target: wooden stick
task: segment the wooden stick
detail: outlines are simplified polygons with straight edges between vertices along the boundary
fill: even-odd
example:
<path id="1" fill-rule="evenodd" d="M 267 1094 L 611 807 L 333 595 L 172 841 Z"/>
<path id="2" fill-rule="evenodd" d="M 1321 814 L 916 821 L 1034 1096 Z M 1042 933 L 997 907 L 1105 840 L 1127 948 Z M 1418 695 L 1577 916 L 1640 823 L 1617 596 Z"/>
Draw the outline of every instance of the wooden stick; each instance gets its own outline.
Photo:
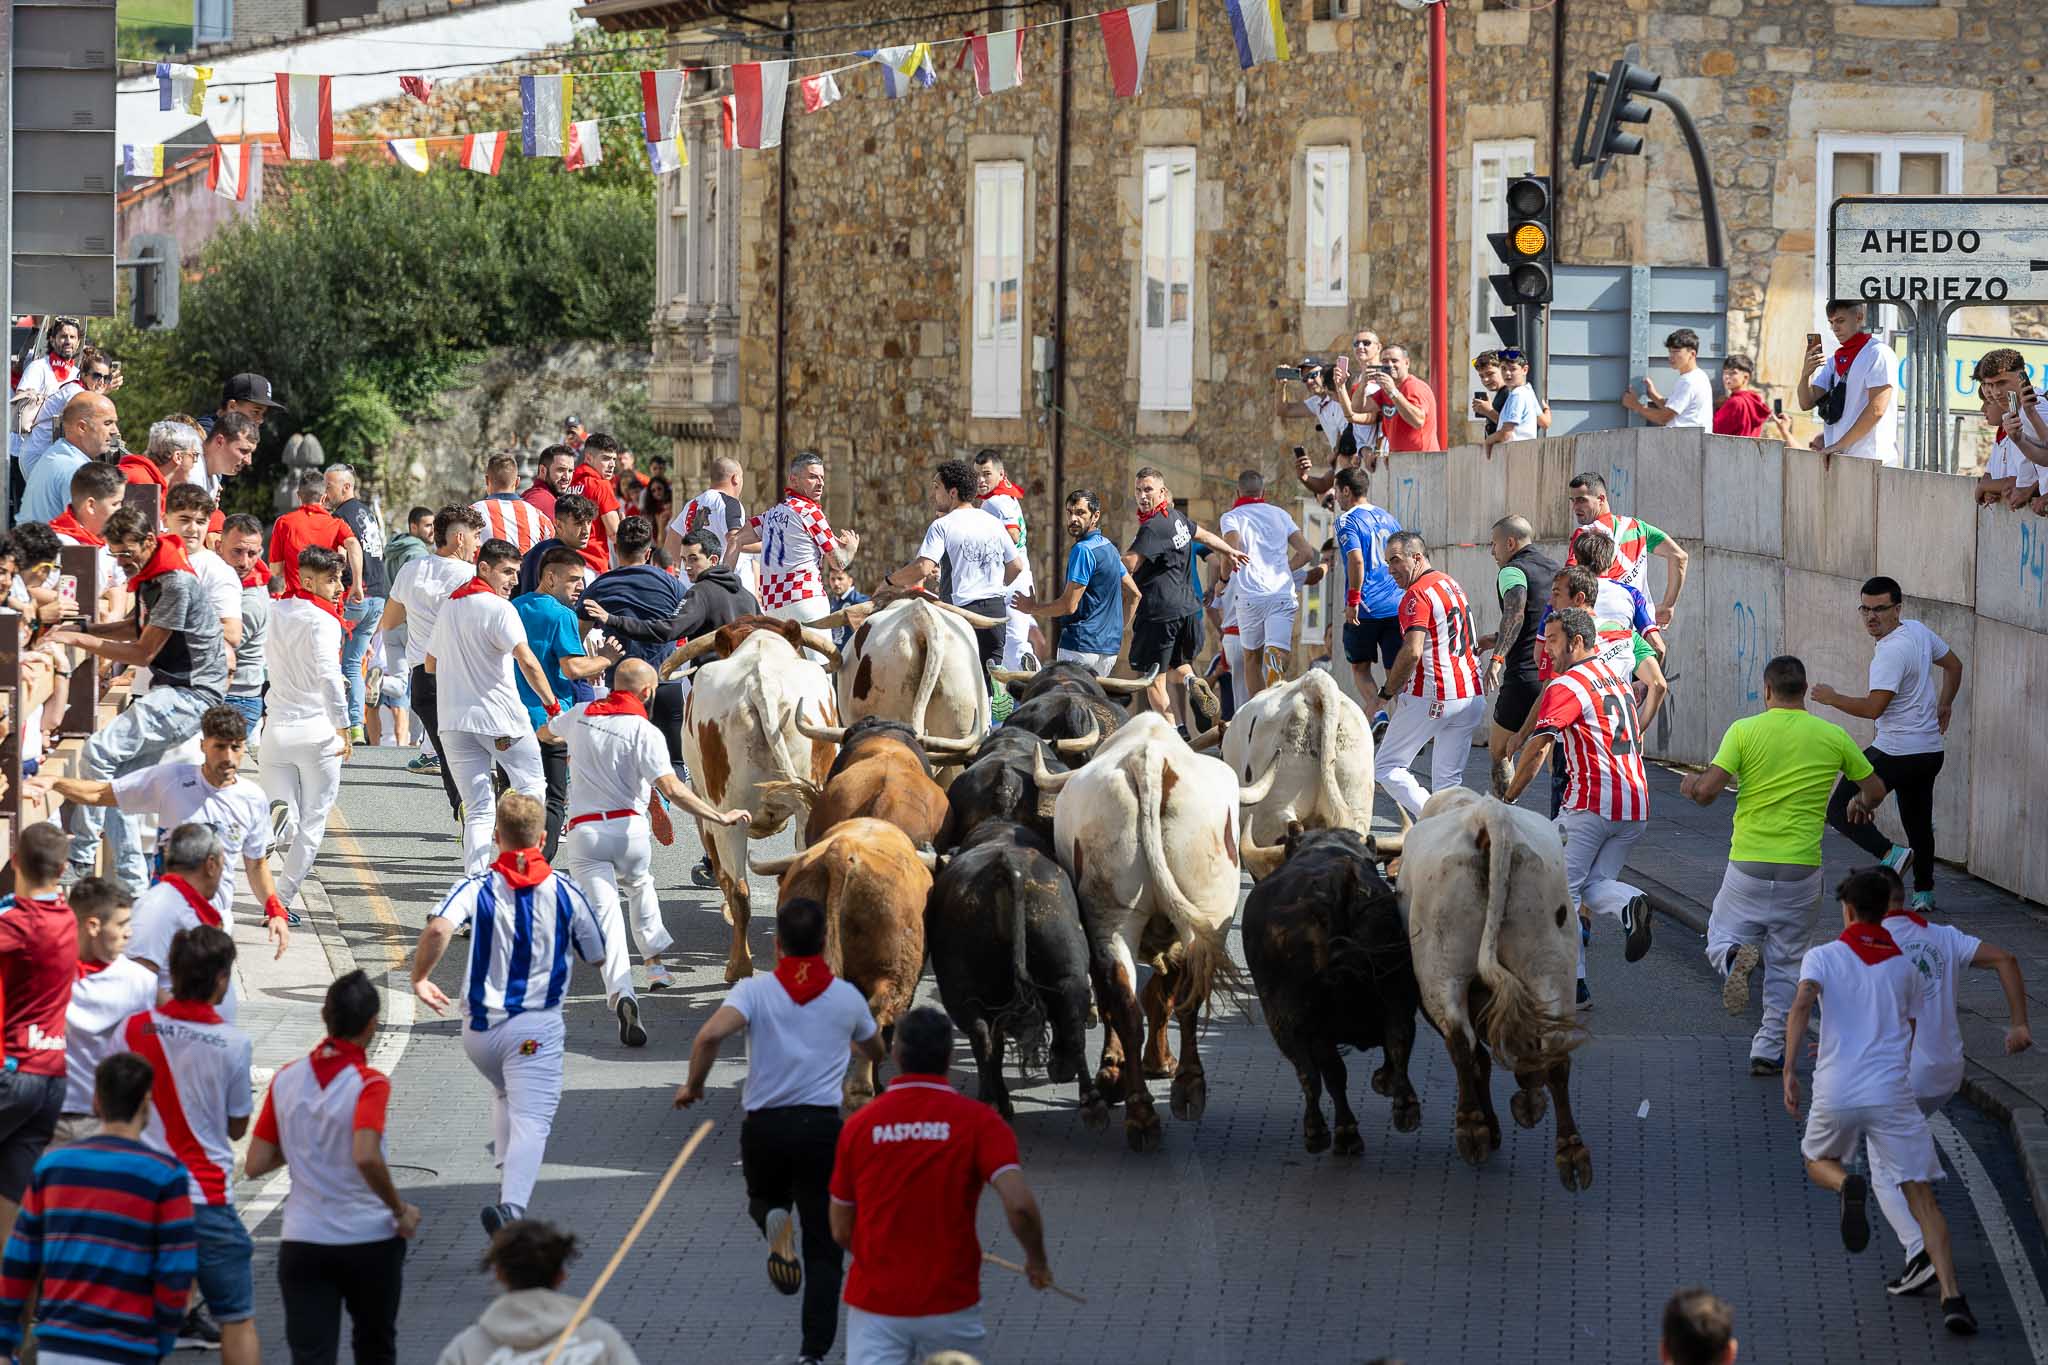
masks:
<path id="1" fill-rule="evenodd" d="M 1028 1274 L 1024 1266 L 1000 1257 L 991 1252 L 984 1251 L 983 1258 L 985 1262 L 1021 1275 Z M 1084 1296 L 1055 1284 L 1047 1285 L 1054 1292 L 1076 1303 L 1085 1305 L 1088 1301 Z"/>
<path id="2" fill-rule="evenodd" d="M 708 1120 L 701 1123 L 686 1142 L 664 1175 L 619 1247 L 582 1300 L 542 1364 L 555 1365 L 576 1330 L 588 1316 L 595 1302 L 669 1191 L 675 1180 L 714 1125 Z"/>

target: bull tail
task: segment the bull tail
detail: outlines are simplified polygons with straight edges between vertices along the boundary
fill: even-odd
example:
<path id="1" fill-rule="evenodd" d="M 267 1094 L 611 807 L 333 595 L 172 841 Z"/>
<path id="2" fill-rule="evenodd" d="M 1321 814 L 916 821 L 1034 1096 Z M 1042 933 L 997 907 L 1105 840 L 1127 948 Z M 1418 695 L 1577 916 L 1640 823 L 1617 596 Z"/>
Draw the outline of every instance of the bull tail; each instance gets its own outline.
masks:
<path id="1" fill-rule="evenodd" d="M 1525 1069 L 1546 1065 L 1559 1059 L 1582 1038 L 1575 1019 L 1555 1014 L 1536 999 L 1526 983 L 1500 961 L 1499 948 L 1508 895 L 1515 841 L 1507 824 L 1506 807 L 1494 800 L 1484 798 L 1482 836 L 1488 858 L 1487 910 L 1478 951 L 1477 972 L 1490 997 L 1477 1022 L 1491 1051 L 1498 1057 Z"/>
<path id="2" fill-rule="evenodd" d="M 1192 927 L 1199 923 L 1202 913 L 1182 891 L 1164 850 L 1163 819 L 1164 784 L 1162 779 L 1165 755 L 1157 749 L 1149 748 L 1139 752 L 1134 775 L 1138 808 L 1138 841 L 1146 863 L 1152 889 L 1165 901 L 1167 910 L 1178 926 Z M 1237 812 L 1231 811 L 1228 818 L 1235 822 Z"/>
<path id="3" fill-rule="evenodd" d="M 909 718 L 911 725 L 920 732 L 928 730 L 927 710 L 942 678 L 940 632 L 945 628 L 937 608 L 924 604 L 912 608 L 925 616 L 924 628 L 913 635 L 923 653 L 922 669 Z"/>
<path id="4" fill-rule="evenodd" d="M 761 783 L 758 788 L 764 800 L 782 799 L 797 807 L 806 815 L 821 797 L 822 789 L 816 784 L 806 779 L 799 778 L 786 780 L 774 780 Z"/>
<path id="5" fill-rule="evenodd" d="M 1200 1002 L 1213 1017 L 1219 999 L 1249 1017 L 1249 1004 L 1256 996 L 1256 990 L 1246 973 L 1229 954 L 1227 944 L 1227 926 L 1214 928 L 1196 928 L 1187 944 L 1184 957 L 1174 968 L 1170 1008 L 1176 1012 L 1187 1003 Z"/>
<path id="6" fill-rule="evenodd" d="M 1048 1041 L 1050 1023 L 1038 987 L 1029 974 L 1029 929 L 1027 904 L 1021 883 L 1025 873 L 1013 864 L 1006 864 L 997 912 L 1006 916 L 1012 937 L 1011 989 L 1007 1004 L 988 1011 L 990 1024 L 1017 1044 L 1020 1064 L 1027 1074 L 1034 1069 L 1042 1069 Z M 1009 904 L 1004 908 L 999 902 L 1006 897 Z"/>
<path id="7" fill-rule="evenodd" d="M 1320 719 L 1318 730 L 1319 786 L 1318 805 L 1331 828 L 1355 828 L 1362 834 L 1370 833 L 1372 793 L 1366 792 L 1364 811 L 1357 810 L 1344 792 L 1339 773 L 1339 728 L 1342 700 L 1339 690 L 1333 685 L 1312 688 Z"/>

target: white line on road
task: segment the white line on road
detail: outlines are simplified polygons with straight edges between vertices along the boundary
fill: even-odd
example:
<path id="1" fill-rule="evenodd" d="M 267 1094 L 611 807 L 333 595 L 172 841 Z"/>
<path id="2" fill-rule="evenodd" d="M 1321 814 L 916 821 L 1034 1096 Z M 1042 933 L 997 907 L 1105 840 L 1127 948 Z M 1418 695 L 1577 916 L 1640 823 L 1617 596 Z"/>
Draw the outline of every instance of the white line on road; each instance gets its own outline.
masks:
<path id="1" fill-rule="evenodd" d="M 1937 1113 L 1929 1119 L 1937 1142 L 1959 1174 L 1976 1211 L 1985 1236 L 1999 1264 L 2035 1360 L 2048 1360 L 2048 1302 L 2007 1208 L 1983 1164 L 1966 1139 L 1945 1116 Z"/>

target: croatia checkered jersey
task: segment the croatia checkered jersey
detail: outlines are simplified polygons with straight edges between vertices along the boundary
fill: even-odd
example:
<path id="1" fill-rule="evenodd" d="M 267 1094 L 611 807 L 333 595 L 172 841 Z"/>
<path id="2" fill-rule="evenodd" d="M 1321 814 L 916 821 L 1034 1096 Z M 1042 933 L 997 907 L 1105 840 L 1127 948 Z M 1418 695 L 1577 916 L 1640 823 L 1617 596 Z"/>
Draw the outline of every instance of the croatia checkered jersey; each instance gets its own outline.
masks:
<path id="1" fill-rule="evenodd" d="M 1475 651 L 1469 603 L 1461 587 L 1445 573 L 1432 569 L 1410 586 L 1403 595 L 1397 616 L 1402 633 L 1419 629 L 1425 632 L 1424 648 L 1407 690 L 1410 695 L 1438 700 L 1454 700 L 1479 696 L 1482 691 L 1481 676 Z"/>
<path id="2" fill-rule="evenodd" d="M 1612 564 L 1603 576 L 1640 590 L 1647 589 L 1649 562 L 1653 552 L 1670 538 L 1665 533 L 1644 521 L 1610 512 L 1599 516 L 1592 522 L 1574 530 L 1571 540 L 1574 547 L 1580 534 L 1607 534 L 1614 540 L 1616 553 Z M 1567 567 L 1578 562 L 1568 546 Z"/>
<path id="3" fill-rule="evenodd" d="M 827 594 L 821 576 L 822 563 L 840 548 L 819 504 L 792 492 L 781 501 L 752 518 L 748 524 L 761 536 L 761 607 L 770 608 Z"/>
<path id="4" fill-rule="evenodd" d="M 1539 701 L 1536 732 L 1553 735 L 1564 747 L 1569 781 L 1563 807 L 1587 811 L 1615 821 L 1647 819 L 1648 793 L 1636 707 L 1628 678 L 1599 657 L 1578 664 L 1548 682 Z"/>
<path id="5" fill-rule="evenodd" d="M 485 519 L 485 539 L 499 539 L 513 543 L 523 556 L 540 541 L 552 538 L 556 535 L 553 520 L 534 505 L 510 494 L 489 497 L 472 504 L 472 509 Z"/>
<path id="6" fill-rule="evenodd" d="M 489 870 L 458 882 L 434 913 L 458 927 L 467 922 L 473 925 L 461 999 L 472 1029 L 492 1028 L 516 1013 L 559 1008 L 567 991 L 571 950 L 588 964 L 604 960 L 604 934 L 587 897 L 570 879 L 554 871 L 535 851 L 519 855 L 502 854 Z"/>

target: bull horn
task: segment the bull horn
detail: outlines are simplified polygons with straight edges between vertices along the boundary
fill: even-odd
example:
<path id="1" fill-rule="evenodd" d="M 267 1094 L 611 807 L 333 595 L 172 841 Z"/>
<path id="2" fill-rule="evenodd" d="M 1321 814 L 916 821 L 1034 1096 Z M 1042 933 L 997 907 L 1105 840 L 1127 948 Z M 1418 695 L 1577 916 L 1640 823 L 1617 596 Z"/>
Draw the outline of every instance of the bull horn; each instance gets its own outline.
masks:
<path id="1" fill-rule="evenodd" d="M 1076 754 L 1085 753 L 1100 743 L 1101 733 L 1099 722 L 1092 722 L 1090 733 L 1084 737 L 1075 737 L 1056 741 L 1054 745 L 1056 751 L 1062 754 Z"/>
<path id="2" fill-rule="evenodd" d="M 1285 845 L 1261 846 L 1246 840 L 1241 846 L 1241 865 L 1256 879 L 1263 879 L 1277 870 L 1285 860 Z"/>
<path id="3" fill-rule="evenodd" d="M 669 676 L 684 664 L 695 660 L 714 650 L 717 643 L 716 632 L 707 632 L 676 649 L 664 663 L 661 672 L 663 677 Z"/>
<path id="4" fill-rule="evenodd" d="M 1405 840 L 1405 832 L 1386 835 L 1369 835 L 1366 842 L 1369 851 L 1376 857 L 1389 860 L 1402 856 Z"/>
<path id="5" fill-rule="evenodd" d="M 1032 749 L 1033 778 L 1041 793 L 1058 793 L 1075 774 L 1070 772 L 1056 774 L 1046 767 L 1044 759 L 1042 746 Z"/>
<path id="6" fill-rule="evenodd" d="M 1142 678 L 1124 679 L 1097 679 L 1097 683 L 1105 693 L 1112 695 L 1133 695 L 1148 688 L 1156 678 L 1159 671 L 1156 666 Z"/>
<path id="7" fill-rule="evenodd" d="M 843 744 L 847 731 L 847 727 L 813 726 L 799 718 L 797 722 L 797 727 L 800 733 L 807 738 L 817 741 L 834 744 Z"/>
<path id="8" fill-rule="evenodd" d="M 848 609 L 843 608 L 824 617 L 805 623 L 809 628 L 829 632 L 847 625 Z"/>
<path id="9" fill-rule="evenodd" d="M 939 601 L 935 599 L 929 599 L 932 605 L 958 616 L 974 628 L 980 630 L 992 630 L 1006 625 L 1006 618 L 990 617 L 971 612 L 955 604 Z"/>
<path id="10" fill-rule="evenodd" d="M 836 669 L 841 661 L 840 653 L 827 631 L 807 628 L 800 632 L 806 648 L 826 656 L 831 667 Z"/>
<path id="11" fill-rule="evenodd" d="M 749 858 L 750 869 L 755 875 L 779 877 L 793 865 L 798 855 L 793 854 L 783 857 L 764 860 Z"/>
<path id="12" fill-rule="evenodd" d="M 934 767 L 949 766 L 965 766 L 974 760 L 974 751 L 963 750 L 961 751 L 944 751 L 928 754 L 928 760 Z"/>
<path id="13" fill-rule="evenodd" d="M 1030 683 L 1038 674 L 1034 671 L 992 668 L 988 671 L 992 679 L 1007 686 L 1022 683 Z"/>
<path id="14" fill-rule="evenodd" d="M 938 853 L 928 846 L 921 846 L 914 850 L 918 859 L 929 872 L 938 870 L 940 859 Z"/>
<path id="15" fill-rule="evenodd" d="M 1250 786 L 1240 786 L 1239 801 L 1241 805 L 1255 805 L 1265 800 L 1270 793 L 1277 777 L 1277 766 L 1272 768 L 1255 784 Z"/>
<path id="16" fill-rule="evenodd" d="M 978 749 L 985 740 L 981 736 L 958 737 L 945 737 L 918 733 L 916 737 L 920 745 L 930 754 L 969 754 Z"/>
<path id="17" fill-rule="evenodd" d="M 1190 740 L 1189 744 L 1192 749 L 1199 751 L 1219 746 L 1226 730 L 1227 722 L 1220 723 Z"/>

